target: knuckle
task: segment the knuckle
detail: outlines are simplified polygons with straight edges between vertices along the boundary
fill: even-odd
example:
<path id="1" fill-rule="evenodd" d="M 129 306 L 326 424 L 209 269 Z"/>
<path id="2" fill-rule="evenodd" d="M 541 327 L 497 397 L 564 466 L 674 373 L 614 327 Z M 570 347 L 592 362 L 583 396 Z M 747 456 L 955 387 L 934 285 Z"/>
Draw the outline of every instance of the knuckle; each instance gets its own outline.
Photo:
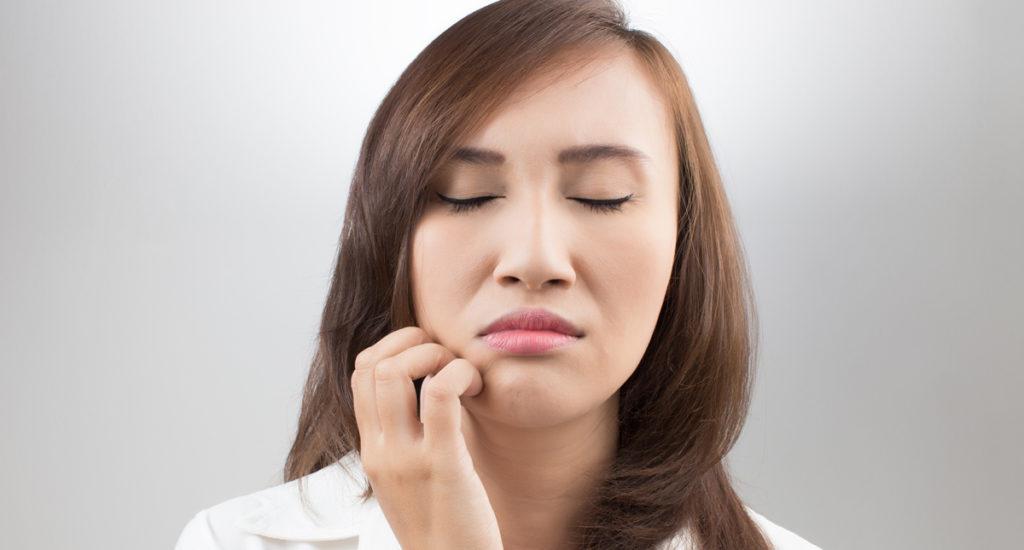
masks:
<path id="1" fill-rule="evenodd" d="M 431 381 L 427 383 L 424 389 L 423 388 L 424 399 L 429 399 L 436 402 L 444 402 L 449 398 L 450 392 L 444 384 L 439 382 L 432 378 Z"/>
<path id="2" fill-rule="evenodd" d="M 360 370 L 368 368 L 372 365 L 370 361 L 371 357 L 370 348 L 367 348 L 358 353 L 354 361 L 354 366 L 355 370 Z"/>
<path id="3" fill-rule="evenodd" d="M 445 364 L 445 366 L 440 370 L 445 371 L 449 371 L 453 377 L 458 378 L 462 377 L 467 369 L 471 369 L 473 368 L 470 362 L 463 358 L 455 358 Z"/>
<path id="4" fill-rule="evenodd" d="M 373 370 L 373 375 L 376 381 L 387 381 L 396 378 L 396 366 L 394 358 L 385 358 L 377 363 Z"/>

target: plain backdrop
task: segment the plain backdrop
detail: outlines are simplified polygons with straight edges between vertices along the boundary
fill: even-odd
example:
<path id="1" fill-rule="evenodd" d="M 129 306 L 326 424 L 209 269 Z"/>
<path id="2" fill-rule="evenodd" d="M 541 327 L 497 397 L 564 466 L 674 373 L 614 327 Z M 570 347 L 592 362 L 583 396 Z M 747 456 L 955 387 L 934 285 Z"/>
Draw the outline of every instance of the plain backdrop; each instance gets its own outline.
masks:
<path id="1" fill-rule="evenodd" d="M 170 548 L 184 524 L 197 510 L 280 482 L 330 275 L 354 161 L 370 116 L 401 71 L 432 38 L 485 2 L 64 1 L 6 0 L 0 3 L 0 408 L 2 412 L 0 548 Z M 691 82 L 749 255 L 761 319 L 761 354 L 754 403 L 742 438 L 729 457 L 741 496 L 765 516 L 827 549 L 908 549 L 1010 548 L 1018 544 L 1024 457 L 1022 235 L 1024 128 L 1022 10 L 1009 1 L 669 1 L 625 1 L 633 25 L 659 36 L 677 56 Z"/>

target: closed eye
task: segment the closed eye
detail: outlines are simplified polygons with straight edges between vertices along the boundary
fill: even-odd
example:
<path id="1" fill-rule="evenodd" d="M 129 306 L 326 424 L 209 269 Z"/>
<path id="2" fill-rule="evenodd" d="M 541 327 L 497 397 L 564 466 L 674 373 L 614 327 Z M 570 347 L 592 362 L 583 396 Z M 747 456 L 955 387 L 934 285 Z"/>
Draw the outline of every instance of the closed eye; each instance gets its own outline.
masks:
<path id="1" fill-rule="evenodd" d="M 497 196 L 491 196 L 477 197 L 469 199 L 455 199 L 436 193 L 440 200 L 448 204 L 450 211 L 457 213 L 467 212 L 478 208 L 495 198 L 502 198 Z M 593 199 L 571 198 L 594 211 L 607 213 L 621 211 L 623 204 L 632 199 L 633 193 L 622 198 L 601 200 Z"/>

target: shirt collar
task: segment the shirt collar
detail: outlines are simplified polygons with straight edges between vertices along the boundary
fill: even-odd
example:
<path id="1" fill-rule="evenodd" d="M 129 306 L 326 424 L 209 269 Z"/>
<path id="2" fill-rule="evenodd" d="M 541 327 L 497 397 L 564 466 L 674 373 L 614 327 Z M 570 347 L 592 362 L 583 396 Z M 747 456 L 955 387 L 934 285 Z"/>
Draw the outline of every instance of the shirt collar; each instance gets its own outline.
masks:
<path id="1" fill-rule="evenodd" d="M 338 461 L 302 478 L 256 492 L 248 496 L 249 501 L 235 523 L 236 527 L 246 532 L 275 539 L 294 541 L 330 541 L 358 537 L 359 550 L 377 549 L 402 550 L 374 497 L 363 503 L 360 498 L 365 477 L 356 452 L 350 452 Z M 309 503 L 306 507 L 300 498 L 298 483 L 304 480 L 304 490 Z"/>
<path id="2" fill-rule="evenodd" d="M 334 463 L 304 477 L 309 507 L 304 509 L 298 490 L 298 479 L 254 493 L 246 498 L 251 499 L 244 508 L 249 511 L 240 515 L 234 524 L 245 532 L 281 540 L 314 542 L 358 538 L 358 550 L 402 550 L 375 497 L 363 503 L 360 498 L 365 477 L 359 458 L 353 450 Z M 658 548 L 684 549 L 692 547 L 689 531 L 685 530 Z"/>

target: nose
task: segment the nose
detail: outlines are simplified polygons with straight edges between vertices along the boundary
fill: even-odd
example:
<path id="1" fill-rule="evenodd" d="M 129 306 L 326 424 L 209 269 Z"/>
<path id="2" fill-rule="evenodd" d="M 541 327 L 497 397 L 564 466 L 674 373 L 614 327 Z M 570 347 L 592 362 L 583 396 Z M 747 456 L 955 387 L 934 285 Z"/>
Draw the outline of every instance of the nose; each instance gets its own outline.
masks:
<path id="1" fill-rule="evenodd" d="M 500 256 L 494 271 L 494 277 L 500 286 L 509 286 L 521 283 L 529 290 L 541 290 L 547 285 L 569 287 L 574 283 L 576 275 L 572 262 L 571 228 L 567 216 L 555 201 L 563 199 L 546 200 L 538 193 L 531 196 L 533 200 L 524 200 L 518 211 L 501 222 L 510 225 L 502 231 L 503 241 L 497 244 Z"/>

